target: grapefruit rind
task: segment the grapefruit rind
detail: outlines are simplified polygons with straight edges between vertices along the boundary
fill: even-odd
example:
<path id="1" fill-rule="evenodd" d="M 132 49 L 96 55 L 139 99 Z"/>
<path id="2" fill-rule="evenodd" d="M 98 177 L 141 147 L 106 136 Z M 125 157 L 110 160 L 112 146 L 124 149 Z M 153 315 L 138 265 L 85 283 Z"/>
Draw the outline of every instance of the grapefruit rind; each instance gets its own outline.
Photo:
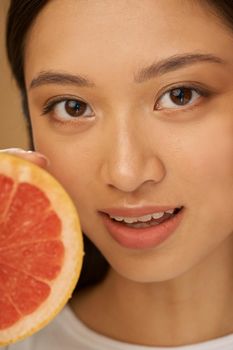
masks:
<path id="1" fill-rule="evenodd" d="M 84 251 L 83 238 L 79 218 L 74 203 L 58 181 L 53 176 L 43 169 L 31 162 L 14 155 L 4 153 L 0 153 L 0 173 L 10 177 L 18 183 L 27 182 L 36 186 L 44 192 L 51 203 L 51 207 L 57 214 L 62 221 L 62 225 L 61 240 L 65 248 L 65 254 L 64 263 L 58 276 L 53 280 L 48 282 L 51 288 L 51 292 L 48 298 L 39 306 L 37 310 L 29 315 L 25 316 L 12 326 L 5 330 L 0 330 L 0 346 L 9 344 L 23 339 L 38 331 L 48 324 L 63 308 L 71 296 L 80 276 L 83 261 Z"/>

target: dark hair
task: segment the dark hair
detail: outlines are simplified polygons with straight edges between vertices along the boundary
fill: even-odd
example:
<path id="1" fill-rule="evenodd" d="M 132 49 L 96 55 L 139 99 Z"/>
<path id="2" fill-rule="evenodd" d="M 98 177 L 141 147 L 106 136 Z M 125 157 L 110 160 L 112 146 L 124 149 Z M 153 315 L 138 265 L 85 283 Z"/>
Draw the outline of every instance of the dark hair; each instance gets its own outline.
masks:
<path id="1" fill-rule="evenodd" d="M 210 12 L 215 15 L 226 25 L 232 30 L 233 30 L 233 0 L 205 0 L 207 5 L 208 5 Z"/>
<path id="2" fill-rule="evenodd" d="M 24 75 L 24 49 L 26 36 L 34 20 L 43 7 L 47 4 L 49 0 L 11 0 L 7 18 L 6 37 L 6 44 L 8 59 L 13 73 L 21 93 L 23 110 L 26 119 L 29 135 L 31 149 L 34 149 L 31 125 L 28 107 Z M 100 252 L 84 233 L 84 247 L 85 253 L 83 266 L 77 289 L 99 282 L 104 278 L 109 268 L 109 264 Z M 213 14 L 217 15 L 220 20 L 232 30 L 233 30 L 233 0 L 202 0 L 200 4 L 206 4 L 208 8 Z"/>

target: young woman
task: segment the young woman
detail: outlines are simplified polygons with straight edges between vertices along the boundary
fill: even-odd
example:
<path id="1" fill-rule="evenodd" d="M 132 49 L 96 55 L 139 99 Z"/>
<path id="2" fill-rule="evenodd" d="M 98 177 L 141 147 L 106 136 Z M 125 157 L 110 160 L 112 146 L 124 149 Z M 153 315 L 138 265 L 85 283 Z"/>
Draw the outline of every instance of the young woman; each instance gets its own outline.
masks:
<path id="1" fill-rule="evenodd" d="M 71 195 L 77 207 L 86 241 L 87 257 L 78 289 L 69 303 L 51 324 L 27 339 L 9 347 L 10 350 L 86 350 L 99 349 L 104 350 L 187 349 L 191 350 L 218 349 L 233 350 L 233 0 L 227 0 L 59 0 L 12 0 L 8 16 L 7 47 L 9 60 L 21 92 L 25 115 L 28 120 L 33 149 L 49 159 L 50 165 L 35 153 L 13 151 L 38 163 L 54 175 Z"/>

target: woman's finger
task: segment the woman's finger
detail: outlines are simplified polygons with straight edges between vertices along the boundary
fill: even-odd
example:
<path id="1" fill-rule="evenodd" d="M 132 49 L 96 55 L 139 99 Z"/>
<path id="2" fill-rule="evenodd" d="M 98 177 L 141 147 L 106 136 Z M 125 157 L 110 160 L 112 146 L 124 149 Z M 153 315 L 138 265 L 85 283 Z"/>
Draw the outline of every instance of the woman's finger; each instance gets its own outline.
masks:
<path id="1" fill-rule="evenodd" d="M 43 168 L 47 168 L 48 167 L 50 162 L 49 161 L 47 157 L 39 152 L 35 151 L 29 151 L 19 148 L 6 148 L 8 149 L 4 149 L 0 150 L 0 152 L 3 152 L 15 155 L 30 161 L 38 165 Z"/>

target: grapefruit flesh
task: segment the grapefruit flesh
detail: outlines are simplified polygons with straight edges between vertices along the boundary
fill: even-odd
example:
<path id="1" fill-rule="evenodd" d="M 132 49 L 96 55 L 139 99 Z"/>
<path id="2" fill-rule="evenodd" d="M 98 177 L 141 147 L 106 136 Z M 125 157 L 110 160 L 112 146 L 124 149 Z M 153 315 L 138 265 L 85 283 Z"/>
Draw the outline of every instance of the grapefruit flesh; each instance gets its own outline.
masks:
<path id="1" fill-rule="evenodd" d="M 80 275 L 83 259 L 83 239 L 78 215 L 72 200 L 63 188 L 49 173 L 33 163 L 15 156 L 0 152 L 0 345 L 12 343 L 27 337 L 40 329 L 53 319 L 66 303 L 71 296 Z"/>

